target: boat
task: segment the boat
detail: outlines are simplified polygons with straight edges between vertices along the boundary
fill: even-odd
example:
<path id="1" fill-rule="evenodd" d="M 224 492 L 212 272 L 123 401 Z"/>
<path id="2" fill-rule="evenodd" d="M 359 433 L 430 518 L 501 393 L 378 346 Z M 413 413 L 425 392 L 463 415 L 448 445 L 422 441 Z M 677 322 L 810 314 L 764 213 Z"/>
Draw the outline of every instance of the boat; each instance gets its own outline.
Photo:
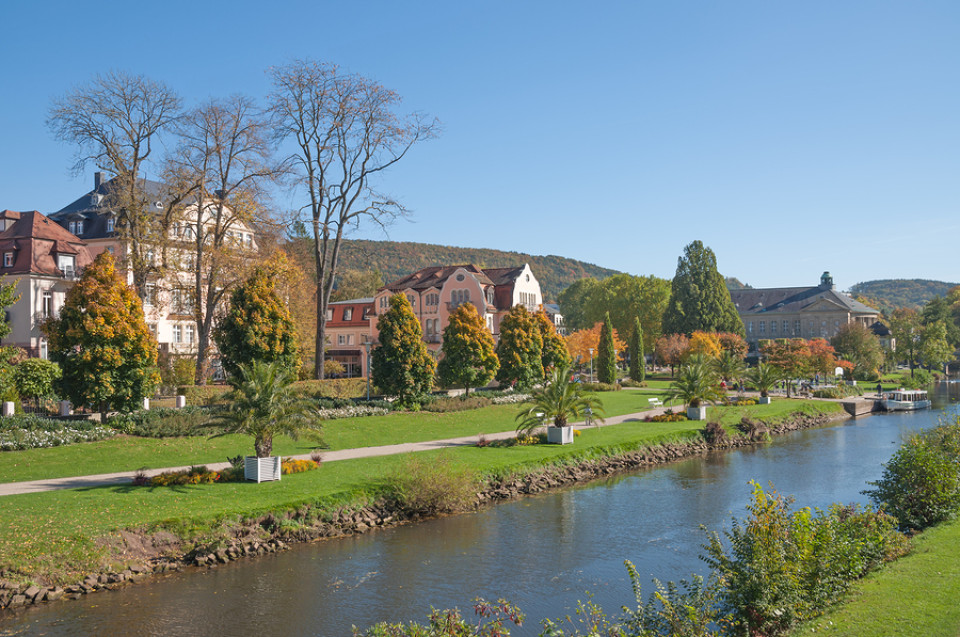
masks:
<path id="1" fill-rule="evenodd" d="M 900 388 L 892 391 L 884 392 L 882 401 L 885 411 L 909 411 L 931 408 L 931 403 L 925 390 L 909 389 Z"/>

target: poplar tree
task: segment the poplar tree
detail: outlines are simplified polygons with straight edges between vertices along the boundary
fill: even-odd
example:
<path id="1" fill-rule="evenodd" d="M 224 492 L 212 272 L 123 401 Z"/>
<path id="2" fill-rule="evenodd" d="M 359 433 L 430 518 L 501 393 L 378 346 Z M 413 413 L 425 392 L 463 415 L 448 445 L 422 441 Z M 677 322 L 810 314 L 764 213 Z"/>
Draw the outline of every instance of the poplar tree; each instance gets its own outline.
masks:
<path id="1" fill-rule="evenodd" d="M 563 338 L 557 332 L 555 326 L 543 309 L 533 315 L 542 340 L 541 362 L 544 371 L 568 366 L 570 362 L 570 356 Z"/>
<path id="2" fill-rule="evenodd" d="M 697 330 L 708 332 L 731 332 L 741 336 L 745 335 L 744 326 L 733 303 L 723 277 L 718 271 L 714 252 L 698 240 L 685 247 L 683 256 L 679 258 L 676 273 L 671 285 L 671 294 L 662 321 L 662 330 L 664 334 L 679 333 L 688 335 Z"/>
<path id="3" fill-rule="evenodd" d="M 414 405 L 431 390 L 436 364 L 423 341 L 421 325 L 405 295 L 397 292 L 389 300 L 389 309 L 380 316 L 377 325 L 380 345 L 372 351 L 372 380 L 381 391 L 389 395 L 397 396 L 401 405 Z"/>
<path id="4" fill-rule="evenodd" d="M 475 307 L 472 303 L 463 303 L 450 315 L 448 324 L 443 332 L 442 358 L 437 367 L 438 378 L 444 386 L 455 387 L 463 387 L 467 395 L 471 386 L 482 387 L 493 379 L 499 366 L 493 337 Z"/>
<path id="5" fill-rule="evenodd" d="M 85 271 L 75 286 L 69 290 L 58 318 L 47 321 L 42 327 L 49 341 L 50 358 L 61 366 L 62 376 L 59 384 L 60 392 L 76 405 L 95 404 L 104 422 L 109 410 L 130 411 L 141 407 L 143 399 L 152 395 L 160 380 L 157 368 L 157 344 L 146 324 L 142 304 L 137 294 L 116 269 L 112 255 L 106 251 L 101 253 Z"/>
<path id="6" fill-rule="evenodd" d="M 642 382 L 645 378 L 645 369 L 644 348 L 642 326 L 638 317 L 635 321 L 634 332 L 631 340 L 630 353 L 630 375 L 631 379 L 638 382 Z"/>
<path id="7" fill-rule="evenodd" d="M 500 364 L 496 379 L 503 384 L 513 384 L 522 388 L 528 388 L 544 379 L 542 356 L 543 341 L 534 318 L 523 305 L 515 305 L 500 323 L 500 339 L 496 351 Z"/>
<path id="8" fill-rule="evenodd" d="M 614 347 L 613 330 L 609 314 L 608 312 L 605 317 L 602 329 L 598 349 L 597 364 L 597 377 L 600 383 L 613 384 L 616 380 L 616 352 Z"/>
<path id="9" fill-rule="evenodd" d="M 231 296 L 230 309 L 214 329 L 213 336 L 221 355 L 221 361 L 226 372 L 232 376 L 237 376 L 241 366 L 248 367 L 255 361 L 266 363 L 275 362 L 294 371 L 298 370 L 301 364 L 298 352 L 296 330 L 287 307 L 277 292 L 277 282 L 267 266 L 256 267 L 252 275 L 235 288 Z"/>

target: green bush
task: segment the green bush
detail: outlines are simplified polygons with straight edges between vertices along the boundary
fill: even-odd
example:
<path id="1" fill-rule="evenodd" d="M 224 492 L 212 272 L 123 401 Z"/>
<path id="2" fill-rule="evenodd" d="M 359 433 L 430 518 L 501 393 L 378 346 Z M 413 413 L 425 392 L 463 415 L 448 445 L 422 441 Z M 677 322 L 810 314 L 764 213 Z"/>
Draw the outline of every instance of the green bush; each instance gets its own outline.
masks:
<path id="1" fill-rule="evenodd" d="M 414 457 L 406 466 L 398 471 L 390 480 L 393 496 L 399 506 L 408 514 L 433 514 L 459 511 L 469 509 L 474 505 L 477 491 L 478 477 L 468 468 L 452 463 L 448 455 L 442 454 L 428 460 Z"/>
<path id="2" fill-rule="evenodd" d="M 107 421 L 107 425 L 121 433 L 148 438 L 156 438 L 198 436 L 207 436 L 218 432 L 207 425 L 214 417 L 216 411 L 205 407 L 188 406 L 182 409 L 166 408 L 159 408 L 115 415 Z"/>
<path id="3" fill-rule="evenodd" d="M 431 610 L 427 624 L 423 625 L 413 622 L 409 624 L 380 622 L 362 632 L 354 626 L 353 637 L 509 637 L 510 632 L 503 623 L 507 622 L 520 627 L 524 618 L 517 607 L 502 599 L 493 604 L 477 598 L 474 605 L 474 611 L 479 618 L 474 625 L 464 619 L 459 609 Z"/>
<path id="4" fill-rule="evenodd" d="M 648 383 L 644 381 L 636 381 L 632 379 L 627 378 L 620 380 L 620 385 L 623 387 L 637 388 L 641 388 L 648 387 Z"/>
<path id="5" fill-rule="evenodd" d="M 882 476 L 878 481 L 869 483 L 876 488 L 864 492 L 880 507 L 898 519 L 902 528 L 920 530 L 954 517 L 960 508 L 960 416 L 951 424 L 946 424 L 914 435 L 902 445 L 885 466 Z"/>
<path id="6" fill-rule="evenodd" d="M 37 400 L 41 398 L 51 398 L 55 396 L 54 384 L 62 375 L 59 365 L 52 361 L 36 358 L 32 358 L 21 361 L 13 367 L 13 381 L 17 391 L 21 397 L 31 398 Z"/>
<path id="7" fill-rule="evenodd" d="M 912 371 L 912 376 L 904 376 L 902 380 L 902 386 L 905 388 L 923 388 L 933 383 L 934 377 L 930 371 L 921 368 L 917 368 Z"/>
<path id="8" fill-rule="evenodd" d="M 814 390 L 812 395 L 816 398 L 840 399 L 852 396 L 856 396 L 863 395 L 863 387 L 844 384 L 833 387 L 822 387 Z"/>
<path id="9" fill-rule="evenodd" d="M 227 395 L 232 389 L 227 385 L 198 385 L 194 386 L 182 386 L 178 388 L 178 392 L 185 397 L 188 406 L 209 406 L 226 404 L 227 400 Z"/>
<path id="10" fill-rule="evenodd" d="M 442 413 L 464 411 L 477 409 L 488 406 L 492 404 L 492 399 L 482 396 L 471 396 L 467 397 L 449 397 L 441 398 L 424 403 L 423 410 L 436 413 Z"/>
<path id="11" fill-rule="evenodd" d="M 586 391 L 605 392 L 610 391 L 618 391 L 621 389 L 621 385 L 616 383 L 605 383 L 597 382 L 591 383 L 587 382 L 582 384 L 583 389 Z"/>

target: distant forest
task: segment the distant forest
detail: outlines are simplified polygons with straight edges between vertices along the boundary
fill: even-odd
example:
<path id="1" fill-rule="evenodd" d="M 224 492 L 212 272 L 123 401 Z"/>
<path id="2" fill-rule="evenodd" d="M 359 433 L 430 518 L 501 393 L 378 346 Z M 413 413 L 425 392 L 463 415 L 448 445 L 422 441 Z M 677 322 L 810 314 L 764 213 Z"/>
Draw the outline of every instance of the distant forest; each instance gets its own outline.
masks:
<path id="1" fill-rule="evenodd" d="M 620 272 L 577 260 L 553 255 L 542 256 L 488 249 L 455 247 L 421 243 L 407 242 L 360 240 L 344 240 L 341 254 L 340 271 L 353 270 L 379 270 L 386 284 L 425 267 L 440 265 L 474 264 L 482 268 L 511 267 L 529 263 L 540 284 L 545 300 L 555 303 L 561 291 L 578 279 L 589 277 L 604 279 Z"/>
<path id="2" fill-rule="evenodd" d="M 919 309 L 928 301 L 936 296 L 945 296 L 950 289 L 959 284 L 939 281 L 920 279 L 889 279 L 869 281 L 858 283 L 851 287 L 850 292 L 855 297 L 863 297 L 880 309 L 887 313 L 898 308 L 905 307 Z"/>

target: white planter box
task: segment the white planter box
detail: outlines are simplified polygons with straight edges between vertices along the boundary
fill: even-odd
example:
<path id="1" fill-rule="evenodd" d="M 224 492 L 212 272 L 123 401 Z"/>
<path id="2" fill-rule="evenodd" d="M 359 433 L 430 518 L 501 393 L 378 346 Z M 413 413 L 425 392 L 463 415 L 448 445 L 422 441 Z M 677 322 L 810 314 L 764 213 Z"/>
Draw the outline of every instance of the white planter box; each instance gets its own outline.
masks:
<path id="1" fill-rule="evenodd" d="M 547 426 L 547 441 L 551 444 L 572 444 L 574 440 L 573 427 L 569 426 L 560 427 L 554 426 Z"/>
<path id="2" fill-rule="evenodd" d="M 690 420 L 707 420 L 707 407 L 704 405 L 697 407 L 687 407 L 687 418 Z"/>
<path id="3" fill-rule="evenodd" d="M 244 458 L 244 479 L 259 482 L 277 480 L 281 480 L 281 456 L 275 456 L 261 458 L 248 456 Z"/>
<path id="4" fill-rule="evenodd" d="M 758 398 L 758 404 L 762 405 L 771 404 L 771 397 L 767 396 L 768 397 L 762 397 L 762 396 Z"/>

